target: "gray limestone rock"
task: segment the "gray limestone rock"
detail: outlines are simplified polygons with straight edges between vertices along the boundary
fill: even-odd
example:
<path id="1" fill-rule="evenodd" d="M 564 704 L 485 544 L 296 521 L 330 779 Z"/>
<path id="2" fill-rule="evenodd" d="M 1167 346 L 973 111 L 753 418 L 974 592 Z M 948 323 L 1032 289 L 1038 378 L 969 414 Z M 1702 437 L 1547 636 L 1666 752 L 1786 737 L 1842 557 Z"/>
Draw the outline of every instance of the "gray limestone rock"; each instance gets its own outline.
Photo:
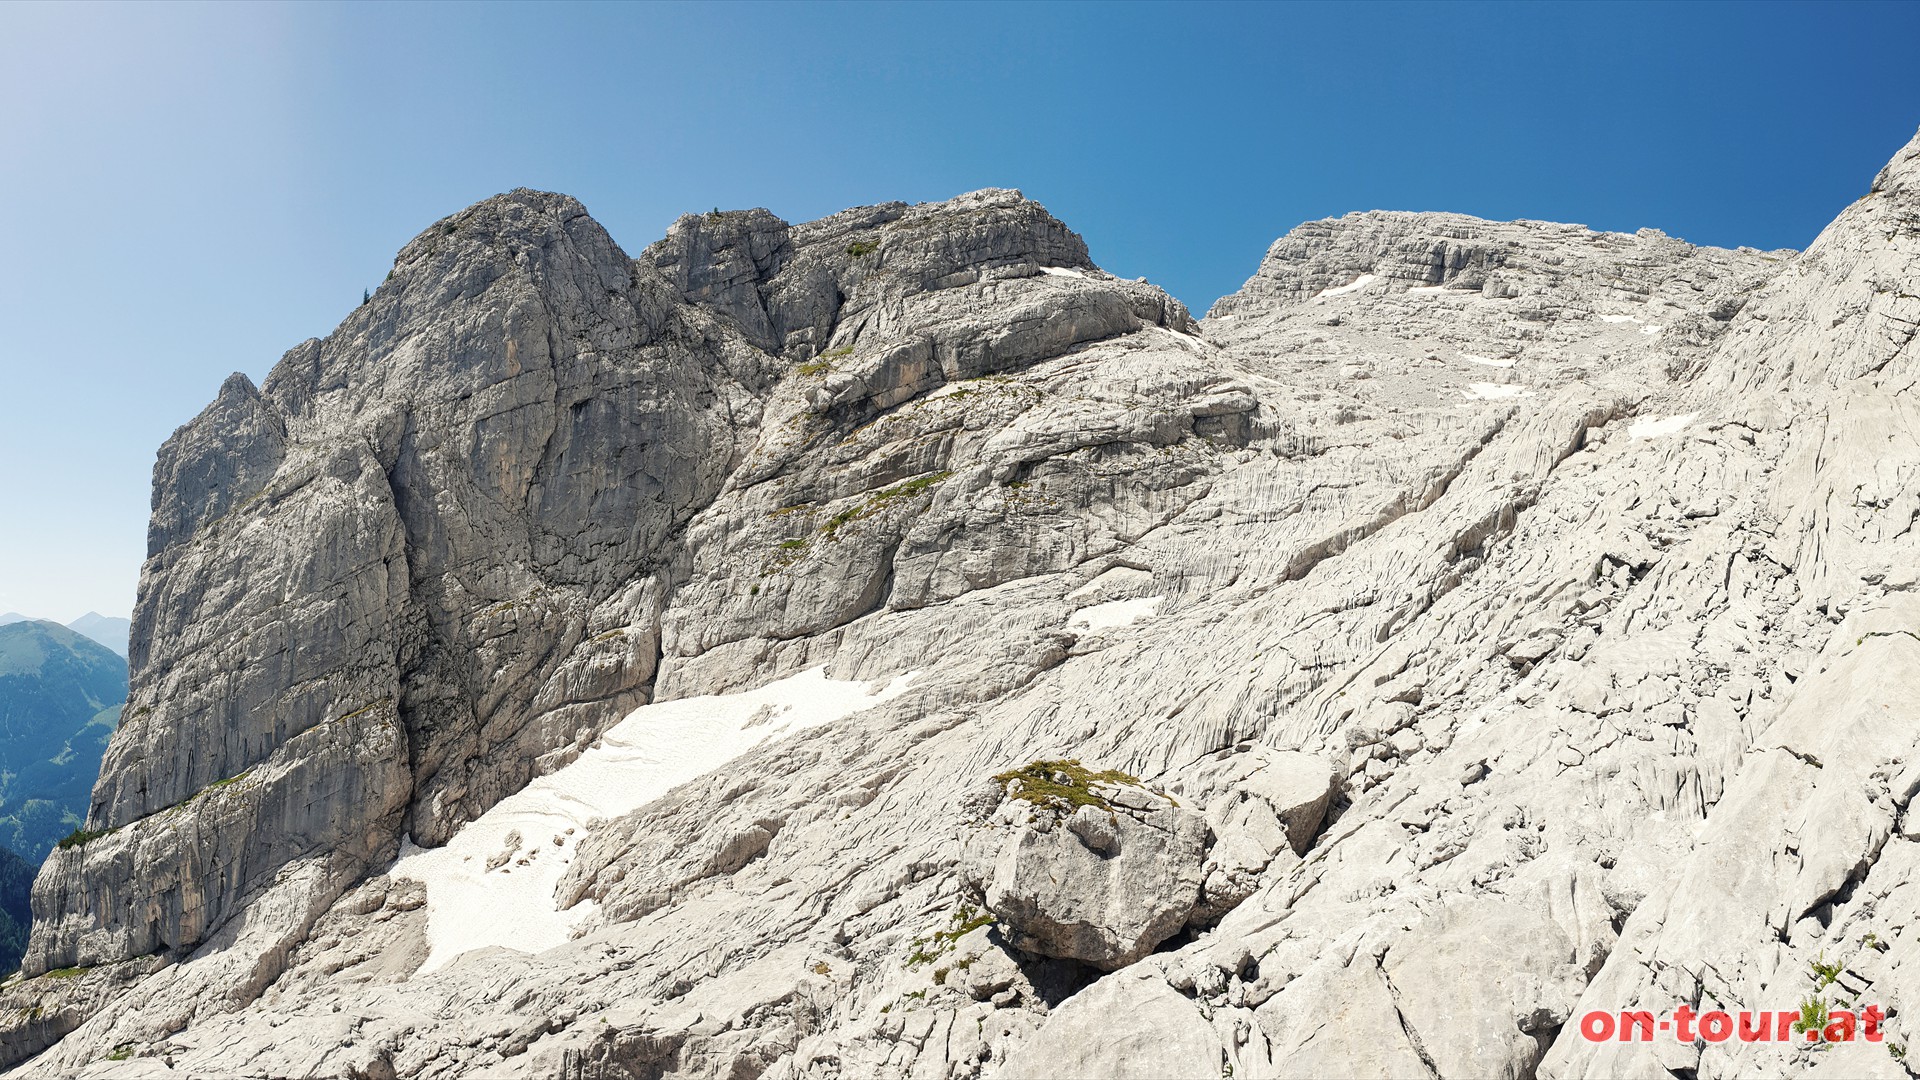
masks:
<path id="1" fill-rule="evenodd" d="M 1089 804 L 1023 802 L 1018 779 L 1009 784 L 1010 798 L 966 841 L 970 857 L 964 873 L 1017 947 L 1110 970 L 1136 962 L 1185 926 L 1199 901 L 1207 836 L 1205 819 L 1168 798 L 1128 782 L 1093 784 Z"/>
<path id="2" fill-rule="evenodd" d="M 1017 1052 L 984 1074 L 996 1080 L 1212 1080 L 1222 1075 L 1219 1036 L 1190 1002 L 1155 975 L 1120 973 L 1104 979 L 1064 1002 Z"/>
<path id="3" fill-rule="evenodd" d="M 96 792 L 87 841 L 57 853 L 38 881 L 28 971 L 0 988 L 0 1047 L 24 1075 L 741 1076 L 1223 1075 L 1776 1076 L 1871 1072 L 1894 1058 L 1773 1044 L 1587 1043 L 1569 1032 L 1586 1008 L 1794 1008 L 1831 963 L 1838 988 L 1894 1009 L 1893 1044 L 1920 1003 L 1913 724 L 1920 407 L 1920 139 L 1804 253 L 1703 249 L 1657 234 L 1377 211 L 1301 226 L 1200 324 L 1154 288 L 1103 273 L 1069 229 L 1014 191 L 864 208 L 793 226 L 757 210 L 697 216 L 631 260 L 568 198 L 516 191 L 446 219 L 403 250 L 393 279 L 328 338 L 293 349 L 257 391 L 237 381 L 163 450 L 133 647 L 133 695 Z M 584 827 L 554 892 L 577 936 L 535 956 L 495 946 L 421 970 L 435 903 L 384 872 L 403 836 L 435 845 L 535 776 L 562 768 L 635 705 L 743 690 L 822 665 L 833 678 L 908 687 L 873 708 L 762 744 L 628 814 Z M 1140 797 L 984 830 L 1006 762 L 1097 760 L 1180 802 Z"/>

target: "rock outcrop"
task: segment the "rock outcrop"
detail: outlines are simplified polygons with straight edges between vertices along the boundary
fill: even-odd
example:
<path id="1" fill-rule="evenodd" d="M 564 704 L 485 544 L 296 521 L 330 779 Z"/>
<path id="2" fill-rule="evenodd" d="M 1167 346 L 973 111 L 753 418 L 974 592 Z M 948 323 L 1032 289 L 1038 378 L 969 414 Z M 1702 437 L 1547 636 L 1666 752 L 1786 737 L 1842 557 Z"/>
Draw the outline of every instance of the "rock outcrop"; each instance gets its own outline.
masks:
<path id="1" fill-rule="evenodd" d="M 1137 961 L 1185 927 L 1199 902 L 1207 840 L 1206 820 L 1167 796 L 1142 787 L 1135 778 L 1087 770 L 1077 762 L 1035 762 L 1007 779 L 1007 798 L 969 842 L 973 863 L 966 869 L 971 883 L 1016 948 L 1112 970 Z"/>
<path id="2" fill-rule="evenodd" d="M 449 218 L 403 250 L 392 280 L 328 339 L 295 348 L 258 390 L 238 380 L 163 450 L 133 651 L 133 695 L 78 845 L 39 878 L 27 977 L 0 986 L 0 1044 L 25 1075 L 701 1076 L 1362 1075 L 1907 1075 L 1885 1046 L 1582 1041 L 1572 1020 L 1588 1009 L 1794 1008 L 1811 993 L 1886 1004 L 1892 1046 L 1920 1001 L 1913 823 L 1920 430 L 1920 138 L 1804 253 L 1706 250 L 1664 236 L 1421 214 L 1366 213 L 1300 227 L 1200 324 L 1157 289 L 1098 271 L 1073 233 L 1016 192 L 859 209 L 798 226 L 757 211 L 692 216 L 630 260 L 567 198 L 516 191 Z M 576 936 L 536 955 L 489 947 L 423 971 L 434 893 L 387 871 L 403 837 L 433 846 L 643 704 L 739 691 L 825 665 L 833 678 L 906 688 L 852 714 L 783 736 L 567 842 L 554 896 Z M 1006 773 L 1072 759 L 1131 777 L 1092 803 L 1001 813 Z"/>

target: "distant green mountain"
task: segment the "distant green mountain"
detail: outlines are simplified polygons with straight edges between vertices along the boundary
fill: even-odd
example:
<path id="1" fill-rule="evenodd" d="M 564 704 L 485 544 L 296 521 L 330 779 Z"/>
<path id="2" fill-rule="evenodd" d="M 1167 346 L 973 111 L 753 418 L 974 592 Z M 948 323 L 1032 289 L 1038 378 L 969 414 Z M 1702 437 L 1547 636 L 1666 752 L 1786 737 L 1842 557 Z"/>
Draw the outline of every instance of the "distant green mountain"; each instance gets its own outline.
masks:
<path id="1" fill-rule="evenodd" d="M 37 870 L 36 865 L 5 849 L 0 847 L 0 979 L 16 970 L 24 951 L 30 923 L 29 901 L 31 885 Z"/>
<path id="2" fill-rule="evenodd" d="M 67 624 L 68 628 L 106 646 L 123 658 L 127 658 L 131 623 L 129 619 L 104 616 L 91 611 Z"/>
<path id="3" fill-rule="evenodd" d="M 90 638 L 55 623 L 35 620 L 0 625 L 0 844 L 36 866 L 59 839 L 78 826 L 86 812 L 104 748 L 117 723 L 127 692 L 126 660 Z"/>

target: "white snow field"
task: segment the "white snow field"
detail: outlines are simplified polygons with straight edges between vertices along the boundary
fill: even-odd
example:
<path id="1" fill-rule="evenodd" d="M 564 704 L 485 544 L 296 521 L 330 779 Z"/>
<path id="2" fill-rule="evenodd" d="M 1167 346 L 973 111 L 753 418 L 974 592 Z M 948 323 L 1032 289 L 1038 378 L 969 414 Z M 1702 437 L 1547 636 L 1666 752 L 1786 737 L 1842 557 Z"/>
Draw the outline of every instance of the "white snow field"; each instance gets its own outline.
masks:
<path id="1" fill-rule="evenodd" d="M 1086 278 L 1084 272 L 1071 268 L 1043 266 L 1039 268 L 1043 275 L 1077 278 Z"/>
<path id="2" fill-rule="evenodd" d="M 1671 435 L 1679 432 L 1697 418 L 1698 413 L 1688 413 L 1660 419 L 1648 418 L 1639 419 L 1629 426 L 1628 433 L 1631 438 L 1653 438 Z"/>
<path id="3" fill-rule="evenodd" d="M 1462 353 L 1459 358 L 1470 363 L 1486 366 L 1502 368 L 1512 368 L 1517 361 L 1511 358 L 1507 359 L 1497 359 L 1475 355 Z"/>
<path id="4" fill-rule="evenodd" d="M 1094 630 L 1132 626 L 1141 619 L 1153 615 L 1165 598 L 1162 594 L 1143 598 L 1116 600 L 1079 609 L 1069 620 L 1068 629 L 1085 630 Z"/>
<path id="5" fill-rule="evenodd" d="M 640 707 L 616 724 L 575 761 L 529 784 L 459 830 L 445 847 L 423 850 L 407 839 L 389 874 L 421 880 L 426 886 L 430 953 L 420 972 L 431 972 L 468 950 L 498 945 L 531 954 L 563 944 L 595 905 L 589 900 L 568 911 L 556 910 L 555 887 L 593 823 L 631 811 L 767 741 L 852 715 L 902 694 L 918 673 L 902 674 L 877 692 L 864 683 L 828 679 L 823 665 L 744 693 L 683 699 Z"/>
<path id="6" fill-rule="evenodd" d="M 1597 316 L 1600 321 L 1611 323 L 1620 323 L 1639 322 L 1640 320 L 1635 316 L 1628 314 L 1603 314 Z"/>
<path id="7" fill-rule="evenodd" d="M 1315 299 L 1319 298 L 1346 294 L 1355 292 L 1378 279 L 1376 275 L 1370 273 L 1361 275 L 1347 285 L 1327 288 L 1316 294 Z"/>

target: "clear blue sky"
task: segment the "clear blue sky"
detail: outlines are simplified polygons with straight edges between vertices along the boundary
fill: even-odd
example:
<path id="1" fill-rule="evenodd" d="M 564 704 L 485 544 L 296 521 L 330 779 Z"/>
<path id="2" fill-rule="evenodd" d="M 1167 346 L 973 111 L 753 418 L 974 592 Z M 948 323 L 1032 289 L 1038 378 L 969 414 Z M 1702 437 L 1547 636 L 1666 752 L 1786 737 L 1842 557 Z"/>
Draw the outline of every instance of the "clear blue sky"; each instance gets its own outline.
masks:
<path id="1" fill-rule="evenodd" d="M 681 212 L 763 205 L 792 221 L 887 199 L 930 200 L 989 185 L 1021 187 L 1083 234 L 1103 267 L 1158 282 L 1199 312 L 1250 274 L 1270 240 L 1302 221 L 1367 208 L 1454 210 L 1494 218 L 1538 217 L 1626 230 L 1649 225 L 1702 244 L 1803 247 L 1920 125 L 1920 4 L 1003 5 L 100 5 L 0 4 L 0 462 L 0 609 L 59 618 L 130 611 L 143 548 L 153 450 L 237 369 L 260 379 L 287 347 L 330 330 L 384 274 L 396 249 L 440 215 L 522 184 L 576 194 L 630 252 L 646 246 Z"/>

